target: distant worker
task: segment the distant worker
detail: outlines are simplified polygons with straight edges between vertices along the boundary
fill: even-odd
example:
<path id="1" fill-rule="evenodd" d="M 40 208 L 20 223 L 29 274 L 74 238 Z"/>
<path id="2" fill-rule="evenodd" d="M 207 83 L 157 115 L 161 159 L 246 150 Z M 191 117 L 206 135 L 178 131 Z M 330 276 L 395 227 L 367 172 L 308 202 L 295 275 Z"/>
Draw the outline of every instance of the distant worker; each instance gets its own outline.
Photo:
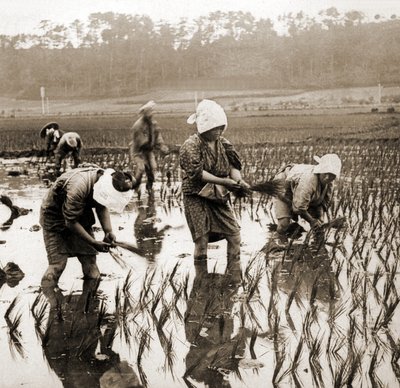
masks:
<path id="1" fill-rule="evenodd" d="M 130 150 L 131 154 L 131 159 L 134 165 L 134 176 L 139 187 L 143 175 L 145 172 L 147 177 L 146 188 L 151 195 L 153 185 L 155 178 L 155 173 L 157 166 L 154 151 L 157 150 L 166 155 L 169 151 L 168 146 L 165 144 L 156 121 L 153 118 L 153 110 L 156 105 L 154 101 L 149 101 L 139 109 L 139 117 L 132 127 L 132 133 L 133 137 Z"/>
<path id="2" fill-rule="evenodd" d="M 52 156 L 64 132 L 59 129 L 59 124 L 55 122 L 51 122 L 44 125 L 40 131 L 40 138 L 45 139 L 46 145 L 46 155 L 47 157 Z"/>
<path id="3" fill-rule="evenodd" d="M 285 248 L 287 240 L 286 232 L 292 219 L 296 219 L 300 216 L 309 223 L 311 227 L 315 232 L 315 236 L 318 241 L 322 236 L 318 231 L 323 222 L 323 216 L 327 211 L 332 197 L 333 181 L 340 176 L 341 168 L 341 161 L 337 154 L 326 154 L 320 158 L 316 156 L 314 158 L 318 163 L 317 165 L 301 164 L 292 164 L 288 165 L 275 176 L 274 181 L 281 181 L 284 188 L 283 193 L 274 199 L 274 208 L 276 217 L 278 221 L 277 229 L 275 239 L 273 239 L 270 248 Z"/>
<path id="4" fill-rule="evenodd" d="M 59 176 L 60 174 L 61 166 L 62 162 L 67 156 L 71 154 L 74 160 L 74 168 L 77 168 L 81 161 L 80 154 L 82 146 L 82 142 L 80 137 L 78 133 L 74 132 L 65 132 L 59 141 L 58 145 L 54 151 L 55 159 L 55 167 L 56 175 Z"/>
<path id="5" fill-rule="evenodd" d="M 107 252 L 116 239 L 111 224 L 109 210 L 121 213 L 133 195 L 134 178 L 129 174 L 111 169 L 91 168 L 72 169 L 61 175 L 50 188 L 41 205 L 40 220 L 43 230 L 43 234 L 49 265 L 42 279 L 42 287 L 55 287 L 66 266 L 68 258 L 76 256 L 80 261 L 85 278 L 99 279 L 100 275 L 96 262 L 96 256 L 98 252 Z M 94 209 L 104 233 L 104 239 L 100 241 L 95 239 L 92 226 L 95 222 Z"/>

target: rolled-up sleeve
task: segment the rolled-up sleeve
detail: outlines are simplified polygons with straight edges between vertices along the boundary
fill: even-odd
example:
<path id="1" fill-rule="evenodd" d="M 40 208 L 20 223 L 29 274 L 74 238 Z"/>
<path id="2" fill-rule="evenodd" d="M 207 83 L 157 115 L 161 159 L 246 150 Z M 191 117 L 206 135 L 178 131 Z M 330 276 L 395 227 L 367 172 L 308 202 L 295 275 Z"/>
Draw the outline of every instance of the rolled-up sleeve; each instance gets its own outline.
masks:
<path id="1" fill-rule="evenodd" d="M 311 175 L 302 175 L 299 180 L 296 187 L 293 188 L 293 197 L 292 206 L 293 212 L 298 213 L 302 211 L 307 211 L 309 207 L 312 197 L 315 191 L 315 183 L 316 185 L 315 178 Z"/>
<path id="2" fill-rule="evenodd" d="M 236 168 L 237 170 L 241 170 L 242 166 L 239 155 L 236 151 L 234 147 L 227 139 L 221 137 L 221 141 L 224 148 L 229 161 L 232 167 Z"/>
<path id="3" fill-rule="evenodd" d="M 188 140 L 182 146 L 179 153 L 180 165 L 187 175 L 188 179 L 195 181 L 199 181 L 202 179 L 203 165 L 204 164 L 202 154 L 199 145 L 192 141 Z"/>

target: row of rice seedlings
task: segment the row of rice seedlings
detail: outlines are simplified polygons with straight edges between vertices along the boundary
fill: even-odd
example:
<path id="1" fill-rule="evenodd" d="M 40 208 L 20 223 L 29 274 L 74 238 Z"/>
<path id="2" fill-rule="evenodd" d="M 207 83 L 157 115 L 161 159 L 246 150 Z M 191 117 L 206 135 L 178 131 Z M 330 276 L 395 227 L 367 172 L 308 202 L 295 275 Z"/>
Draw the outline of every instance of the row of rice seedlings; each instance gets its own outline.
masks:
<path id="1" fill-rule="evenodd" d="M 15 355 L 18 354 L 23 359 L 25 351 L 22 344 L 22 336 L 21 332 L 19 328 L 21 321 L 22 316 L 22 312 L 15 313 L 13 318 L 11 315 L 14 310 L 19 300 L 18 294 L 13 300 L 7 309 L 5 313 L 4 318 L 6 322 L 8 327 L 8 331 L 9 345 L 12 356 L 15 358 Z"/>
<path id="2" fill-rule="evenodd" d="M 43 329 L 43 324 L 46 317 L 46 313 L 48 308 L 48 303 L 44 298 L 42 293 L 40 292 L 35 299 L 31 307 L 31 313 L 34 319 L 35 323 L 34 328 L 35 326 L 35 331 L 36 335 L 39 340 L 42 340 L 44 334 Z"/>

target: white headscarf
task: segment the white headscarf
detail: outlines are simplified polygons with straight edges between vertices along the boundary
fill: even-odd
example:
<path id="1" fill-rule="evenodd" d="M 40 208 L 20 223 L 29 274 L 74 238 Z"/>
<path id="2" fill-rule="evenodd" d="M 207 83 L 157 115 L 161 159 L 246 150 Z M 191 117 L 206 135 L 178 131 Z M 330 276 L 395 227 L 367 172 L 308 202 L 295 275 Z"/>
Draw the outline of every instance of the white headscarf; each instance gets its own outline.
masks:
<path id="1" fill-rule="evenodd" d="M 68 132 L 64 134 L 62 138 L 63 138 L 68 145 L 69 146 L 72 148 L 76 148 L 78 145 L 78 141 L 79 137 L 78 133 L 74 132 Z"/>
<path id="2" fill-rule="evenodd" d="M 314 173 L 318 174 L 325 173 L 329 173 L 334 174 L 337 178 L 340 176 L 342 163 L 338 155 L 336 154 L 326 154 L 321 157 L 315 156 L 314 155 L 314 160 L 319 163 L 314 169 Z"/>
<path id="3" fill-rule="evenodd" d="M 216 127 L 223 126 L 227 127 L 227 117 L 223 108 L 219 104 L 214 101 L 205 99 L 200 102 L 197 107 L 196 112 L 190 116 L 187 120 L 187 124 L 192 124 L 196 123 L 198 132 L 203 133 L 208 131 Z"/>
<path id="4" fill-rule="evenodd" d="M 153 110 L 156 105 L 156 104 L 152 99 L 145 104 L 139 108 L 139 114 L 143 114 L 142 115 L 150 112 L 153 111 Z"/>
<path id="5" fill-rule="evenodd" d="M 116 171 L 112 169 L 106 169 L 103 174 L 94 185 L 93 192 L 93 197 L 95 201 L 111 210 L 116 212 L 121 213 L 129 202 L 133 195 L 133 190 L 130 190 L 122 192 L 115 189 L 112 182 L 112 174 Z"/>

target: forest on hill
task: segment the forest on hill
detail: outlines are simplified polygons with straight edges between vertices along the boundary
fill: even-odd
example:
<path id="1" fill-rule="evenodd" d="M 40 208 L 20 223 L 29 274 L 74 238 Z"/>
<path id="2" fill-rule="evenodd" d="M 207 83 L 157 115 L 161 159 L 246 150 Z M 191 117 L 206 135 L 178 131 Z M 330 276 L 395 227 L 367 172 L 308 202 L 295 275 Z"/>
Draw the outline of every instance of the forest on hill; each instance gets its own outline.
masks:
<path id="1" fill-rule="evenodd" d="M 392 85 L 400 82 L 400 19 L 395 14 L 388 19 L 376 15 L 373 22 L 366 20 L 362 12 L 354 11 L 341 14 L 334 7 L 320 12 L 319 18 L 311 18 L 303 13 L 283 15 L 280 19 L 280 32 L 270 19 L 259 19 L 250 13 L 238 12 L 214 12 L 193 21 L 181 19 L 180 23 L 155 22 L 148 16 L 111 13 L 92 13 L 86 21 L 76 20 L 69 25 L 56 25 L 48 20 L 41 21 L 38 34 L 0 35 L 0 95 L 39 100 L 39 88 L 44 85 L 51 98 L 132 96 L 157 88 L 200 88 L 204 89 L 305 88 L 309 89 L 375 85 Z"/>

